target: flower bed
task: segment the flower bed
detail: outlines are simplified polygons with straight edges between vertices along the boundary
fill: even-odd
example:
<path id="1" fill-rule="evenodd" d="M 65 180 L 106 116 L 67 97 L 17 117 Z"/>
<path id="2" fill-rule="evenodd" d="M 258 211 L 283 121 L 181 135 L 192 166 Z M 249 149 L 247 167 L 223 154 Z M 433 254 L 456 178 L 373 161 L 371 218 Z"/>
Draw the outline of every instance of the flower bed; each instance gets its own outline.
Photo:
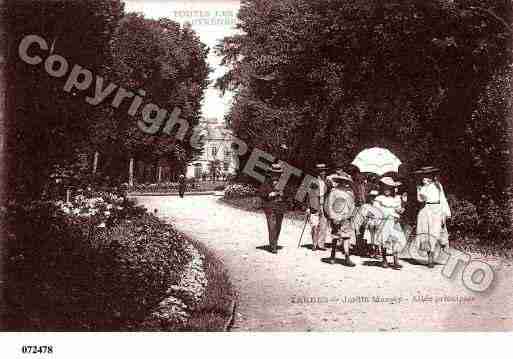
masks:
<path id="1" fill-rule="evenodd" d="M 228 185 L 225 189 L 224 194 L 224 198 L 228 199 L 239 198 L 252 197 L 257 196 L 258 192 L 257 188 L 248 184 L 236 183 Z"/>
<path id="2" fill-rule="evenodd" d="M 113 195 L 89 198 L 75 197 L 71 203 L 40 202 L 22 206 L 14 204 L 2 209 L 2 217 L 8 239 L 6 300 L 10 310 L 5 326 L 11 330 L 127 330 L 136 329 L 154 307 L 166 297 L 169 286 L 178 282 L 182 271 L 190 256 L 184 247 L 185 238 L 170 225 L 166 225 L 131 202 Z"/>
<path id="3" fill-rule="evenodd" d="M 171 182 L 164 182 L 166 183 L 152 184 L 138 184 L 134 186 L 131 190 L 131 192 L 142 193 L 178 193 L 179 184 Z M 219 191 L 225 189 L 226 182 L 197 181 L 191 181 L 189 180 L 186 185 L 186 192 L 200 192 Z"/>

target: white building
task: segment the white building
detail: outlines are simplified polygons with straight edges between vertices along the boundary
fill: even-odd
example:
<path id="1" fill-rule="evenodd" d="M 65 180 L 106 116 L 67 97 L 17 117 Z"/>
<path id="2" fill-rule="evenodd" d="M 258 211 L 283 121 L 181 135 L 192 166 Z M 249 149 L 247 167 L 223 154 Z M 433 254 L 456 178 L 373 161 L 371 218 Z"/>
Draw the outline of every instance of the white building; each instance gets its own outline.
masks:
<path id="1" fill-rule="evenodd" d="M 217 178 L 223 177 L 229 174 L 234 174 L 236 169 L 236 163 L 232 148 L 232 131 L 228 129 L 224 121 L 219 121 L 214 118 L 201 119 L 195 130 L 200 132 L 200 140 L 203 144 L 203 152 L 199 157 L 194 159 L 186 168 L 186 178 L 202 178 L 205 176 L 211 179 L 211 165 L 214 161 L 218 160 L 218 171 Z"/>

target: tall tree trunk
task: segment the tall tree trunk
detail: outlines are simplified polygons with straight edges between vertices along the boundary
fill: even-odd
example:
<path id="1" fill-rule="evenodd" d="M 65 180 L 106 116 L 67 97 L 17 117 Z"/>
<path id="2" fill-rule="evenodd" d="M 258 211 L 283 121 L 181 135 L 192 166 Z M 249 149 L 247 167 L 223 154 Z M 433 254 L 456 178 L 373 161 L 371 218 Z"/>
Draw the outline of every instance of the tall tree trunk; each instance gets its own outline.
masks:
<path id="1" fill-rule="evenodd" d="M 129 164 L 129 186 L 131 189 L 134 185 L 134 158 L 132 157 L 130 157 Z"/>
<path id="2" fill-rule="evenodd" d="M 96 175 L 98 164 L 99 156 L 99 152 L 97 151 L 96 150 L 94 154 L 93 167 L 93 175 Z"/>
<path id="3" fill-rule="evenodd" d="M 159 181 L 159 160 L 157 159 L 153 161 L 152 168 L 152 183 L 158 183 Z"/>

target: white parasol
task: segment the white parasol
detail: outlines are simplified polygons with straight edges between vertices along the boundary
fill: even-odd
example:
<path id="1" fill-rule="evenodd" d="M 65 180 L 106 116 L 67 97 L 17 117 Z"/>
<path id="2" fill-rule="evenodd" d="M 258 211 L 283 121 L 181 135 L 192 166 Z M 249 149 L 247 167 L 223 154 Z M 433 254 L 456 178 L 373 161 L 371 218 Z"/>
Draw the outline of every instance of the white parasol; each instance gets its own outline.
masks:
<path id="1" fill-rule="evenodd" d="M 355 158 L 352 163 L 352 165 L 356 166 L 361 172 L 374 173 L 381 176 L 389 172 L 397 172 L 402 162 L 390 151 L 388 149 L 376 147 L 372 147 L 361 151 Z"/>

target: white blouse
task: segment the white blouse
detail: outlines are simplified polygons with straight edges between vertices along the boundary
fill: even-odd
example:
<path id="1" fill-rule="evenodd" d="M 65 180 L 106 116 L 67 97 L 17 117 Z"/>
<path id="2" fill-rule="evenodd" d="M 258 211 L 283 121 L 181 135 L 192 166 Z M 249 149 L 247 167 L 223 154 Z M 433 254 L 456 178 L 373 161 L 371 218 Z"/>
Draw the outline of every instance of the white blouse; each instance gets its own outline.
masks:
<path id="1" fill-rule="evenodd" d="M 396 211 L 401 210 L 402 204 L 400 197 L 380 195 L 375 198 L 373 205 L 378 208 L 383 212 L 385 218 L 389 218 L 391 217 L 395 218 L 399 218 L 400 214 Z"/>
<path id="2" fill-rule="evenodd" d="M 418 190 L 417 197 L 419 201 L 428 203 L 429 204 L 440 204 L 442 208 L 442 212 L 444 213 L 446 217 L 451 217 L 451 211 L 448 204 L 442 185 L 440 183 L 440 190 L 435 183 L 430 183 L 422 186 Z"/>

